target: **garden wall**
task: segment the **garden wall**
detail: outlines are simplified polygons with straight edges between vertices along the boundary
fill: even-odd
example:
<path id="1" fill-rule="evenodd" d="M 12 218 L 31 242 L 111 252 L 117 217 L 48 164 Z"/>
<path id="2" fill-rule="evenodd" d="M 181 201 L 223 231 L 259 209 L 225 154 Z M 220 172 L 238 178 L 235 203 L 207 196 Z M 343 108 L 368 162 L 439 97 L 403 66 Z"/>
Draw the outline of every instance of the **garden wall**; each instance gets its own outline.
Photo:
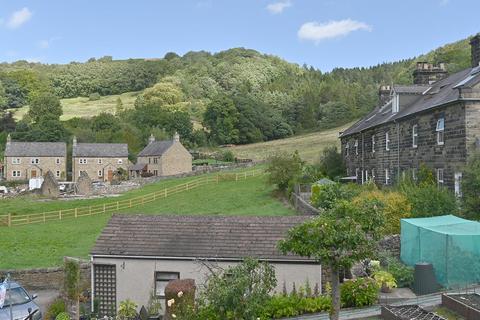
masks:
<path id="1" fill-rule="evenodd" d="M 33 290 L 60 290 L 63 284 L 63 267 L 53 267 L 51 268 L 23 269 L 24 270 L 0 270 L 0 279 L 4 279 L 10 272 L 11 279 L 17 282 L 26 288 L 28 291 Z M 90 283 L 91 275 L 91 270 L 90 263 L 83 263 L 80 265 L 81 281 Z"/>

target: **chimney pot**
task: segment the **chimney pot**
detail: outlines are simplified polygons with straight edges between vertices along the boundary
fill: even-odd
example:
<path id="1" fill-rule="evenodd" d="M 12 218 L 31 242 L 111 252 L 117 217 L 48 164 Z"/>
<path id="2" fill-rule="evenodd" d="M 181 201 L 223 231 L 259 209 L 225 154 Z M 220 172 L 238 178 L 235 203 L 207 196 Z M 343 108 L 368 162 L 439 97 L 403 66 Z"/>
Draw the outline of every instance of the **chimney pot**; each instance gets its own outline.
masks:
<path id="1" fill-rule="evenodd" d="M 177 133 L 179 132 L 175 132 L 173 139 L 175 142 L 179 142 L 180 140 L 180 135 Z"/>
<path id="2" fill-rule="evenodd" d="M 155 141 L 155 137 L 154 137 L 153 133 L 152 133 L 149 138 L 148 143 L 149 141 L 149 144 L 153 143 Z"/>
<path id="3" fill-rule="evenodd" d="M 10 145 L 12 141 L 10 133 L 7 135 L 7 138 L 6 145 Z"/>

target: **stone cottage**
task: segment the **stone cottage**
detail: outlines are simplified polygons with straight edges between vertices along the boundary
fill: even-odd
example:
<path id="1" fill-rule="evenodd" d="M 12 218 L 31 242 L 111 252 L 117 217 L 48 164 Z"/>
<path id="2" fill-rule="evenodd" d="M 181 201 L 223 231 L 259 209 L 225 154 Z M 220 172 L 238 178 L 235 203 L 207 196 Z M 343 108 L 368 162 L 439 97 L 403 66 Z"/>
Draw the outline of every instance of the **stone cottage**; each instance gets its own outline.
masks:
<path id="1" fill-rule="evenodd" d="M 67 164 L 67 148 L 65 142 L 13 142 L 9 134 L 7 140 L 4 158 L 4 168 L 3 170 L 5 179 L 9 181 L 16 180 L 27 180 L 33 178 L 40 178 L 50 170 L 57 180 L 66 180 Z"/>
<path id="2" fill-rule="evenodd" d="M 274 217 L 262 216 L 204 216 L 122 215 L 113 216 L 97 240 L 91 252 L 91 259 L 93 267 L 92 290 L 92 300 L 99 299 L 100 316 L 108 315 L 113 310 L 117 310 L 121 300 L 132 299 L 139 307 L 147 305 L 151 293 L 163 300 L 165 287 L 171 279 L 194 279 L 198 287 L 202 285 L 209 274 L 209 268 L 225 267 L 237 264 L 247 256 L 271 263 L 274 268 L 277 281 L 276 293 L 281 293 L 284 286 L 289 293 L 295 284 L 297 288 L 304 285 L 308 280 L 312 287 L 317 285 L 321 293 L 321 265 L 312 259 L 289 254 L 285 255 L 279 252 L 277 245 L 279 240 L 283 239 L 290 228 L 307 220 L 309 217 L 293 216 Z"/>
<path id="3" fill-rule="evenodd" d="M 424 62 L 419 62 L 414 73 L 414 85 L 404 85 L 382 86 L 380 90 L 380 105 L 362 119 L 340 134 L 342 153 L 347 169 L 347 174 L 361 183 L 371 180 L 380 185 L 391 185 L 401 177 L 408 174 L 415 179 L 420 165 L 424 164 L 434 170 L 438 184 L 446 186 L 460 196 L 461 192 L 462 169 L 466 163 L 468 156 L 480 148 L 480 33 L 471 39 L 472 64 L 469 68 L 448 76 L 444 64 L 434 65 Z"/>
<path id="4" fill-rule="evenodd" d="M 86 172 L 92 181 L 112 181 L 116 172 L 121 168 L 127 173 L 129 164 L 128 155 L 128 144 L 106 143 L 78 143 L 75 137 L 73 139 L 72 162 L 72 181 L 77 181 L 81 174 L 81 172 Z"/>
<path id="5" fill-rule="evenodd" d="M 155 141 L 153 134 L 149 139 L 149 143 L 138 155 L 136 165 L 130 168 L 130 175 L 137 176 L 142 171 L 147 172 L 155 176 L 168 176 L 191 172 L 192 170 L 192 157 L 188 150 L 181 144 L 179 134 L 175 133 L 173 140 L 163 141 Z"/>

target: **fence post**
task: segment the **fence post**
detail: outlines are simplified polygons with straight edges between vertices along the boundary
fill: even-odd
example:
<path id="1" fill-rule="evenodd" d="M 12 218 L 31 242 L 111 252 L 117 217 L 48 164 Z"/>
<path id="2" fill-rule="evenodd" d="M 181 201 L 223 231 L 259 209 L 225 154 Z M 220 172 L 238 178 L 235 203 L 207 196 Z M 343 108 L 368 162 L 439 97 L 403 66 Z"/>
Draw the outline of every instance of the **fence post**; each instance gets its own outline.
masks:
<path id="1" fill-rule="evenodd" d="M 167 188 L 164 189 L 164 195 L 166 199 L 168 195 L 168 193 Z"/>
<path id="2" fill-rule="evenodd" d="M 190 190 L 189 189 L 189 185 L 187 181 L 186 186 L 186 191 Z"/>
<path id="3" fill-rule="evenodd" d="M 143 197 L 142 195 L 142 205 L 144 205 L 145 199 L 144 195 Z"/>
<path id="4" fill-rule="evenodd" d="M 107 212 L 106 211 L 106 206 L 104 202 L 103 207 L 103 213 Z"/>
<path id="5" fill-rule="evenodd" d="M 75 218 L 79 217 L 78 216 L 78 208 L 75 208 Z"/>
<path id="6" fill-rule="evenodd" d="M 89 215 L 93 214 L 92 213 L 92 209 L 90 205 L 89 207 Z"/>
<path id="7" fill-rule="evenodd" d="M 119 201 L 117 201 L 117 210 L 119 210 Z"/>
<path id="8" fill-rule="evenodd" d="M 132 205 L 132 199 L 130 199 L 129 202 L 129 206 L 131 209 Z"/>
<path id="9" fill-rule="evenodd" d="M 43 222 L 46 223 L 46 214 L 47 213 L 43 212 Z"/>
<path id="10" fill-rule="evenodd" d="M 247 177 L 247 173 L 245 170 L 244 174 L 244 178 L 246 181 Z"/>
<path id="11" fill-rule="evenodd" d="M 236 173 L 235 176 L 235 181 L 238 181 L 238 173 Z"/>
<path id="12" fill-rule="evenodd" d="M 59 220 L 63 219 L 62 218 L 62 210 L 59 210 Z"/>
<path id="13" fill-rule="evenodd" d="M 9 213 L 8 216 L 8 227 L 11 227 L 12 222 L 11 219 L 12 221 L 11 214 L 11 213 Z"/>

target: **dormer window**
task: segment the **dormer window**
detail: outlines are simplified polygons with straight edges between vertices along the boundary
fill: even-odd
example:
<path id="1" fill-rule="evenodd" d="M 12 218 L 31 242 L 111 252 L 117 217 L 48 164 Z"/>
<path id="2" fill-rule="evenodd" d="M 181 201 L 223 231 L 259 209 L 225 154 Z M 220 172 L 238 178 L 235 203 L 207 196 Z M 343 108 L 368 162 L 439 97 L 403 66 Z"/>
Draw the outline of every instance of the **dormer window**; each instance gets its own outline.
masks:
<path id="1" fill-rule="evenodd" d="M 359 139 L 355 140 L 355 146 L 354 144 L 355 148 L 355 154 L 358 155 L 358 140 Z"/>
<path id="2" fill-rule="evenodd" d="M 413 125 L 412 128 L 412 146 L 413 148 L 417 148 L 418 142 L 418 125 Z"/>
<path id="3" fill-rule="evenodd" d="M 438 119 L 436 128 L 437 136 L 437 145 L 444 145 L 444 118 L 439 118 L 441 119 Z"/>
<path id="4" fill-rule="evenodd" d="M 396 94 L 393 96 L 392 105 L 392 113 L 398 113 L 399 111 L 399 96 L 400 95 Z"/>
<path id="5" fill-rule="evenodd" d="M 372 135 L 372 153 L 375 153 L 375 135 Z"/>
<path id="6" fill-rule="evenodd" d="M 345 146 L 345 156 L 348 157 L 349 155 L 349 143 L 347 142 Z"/>
<path id="7" fill-rule="evenodd" d="M 390 144 L 389 132 L 386 132 L 385 137 L 385 150 L 387 151 L 391 150 L 390 149 L 389 143 Z"/>

